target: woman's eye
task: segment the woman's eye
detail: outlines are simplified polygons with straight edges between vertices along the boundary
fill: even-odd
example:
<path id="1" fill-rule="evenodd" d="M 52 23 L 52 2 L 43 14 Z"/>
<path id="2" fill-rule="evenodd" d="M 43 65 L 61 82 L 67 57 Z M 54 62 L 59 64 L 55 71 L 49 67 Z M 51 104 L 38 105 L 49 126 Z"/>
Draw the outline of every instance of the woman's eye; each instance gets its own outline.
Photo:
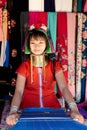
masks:
<path id="1" fill-rule="evenodd" d="M 40 42 L 40 44 L 44 44 L 44 42 Z"/>
<path id="2" fill-rule="evenodd" d="M 34 42 L 31 42 L 31 44 L 34 44 Z"/>

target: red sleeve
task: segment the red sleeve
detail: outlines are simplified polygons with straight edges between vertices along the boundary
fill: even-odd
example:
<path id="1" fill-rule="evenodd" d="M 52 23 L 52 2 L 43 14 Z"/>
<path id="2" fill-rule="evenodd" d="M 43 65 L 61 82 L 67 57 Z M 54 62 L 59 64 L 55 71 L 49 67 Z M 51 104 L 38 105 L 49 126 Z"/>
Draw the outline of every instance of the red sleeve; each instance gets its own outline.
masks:
<path id="1" fill-rule="evenodd" d="M 54 62 L 54 66 L 55 72 L 56 72 L 60 71 L 62 68 L 59 62 L 57 61 Z"/>
<path id="2" fill-rule="evenodd" d="M 26 77 L 30 74 L 28 73 L 29 71 L 29 61 L 26 61 L 24 62 L 17 68 L 16 73 L 17 73 L 24 76 L 25 77 Z"/>

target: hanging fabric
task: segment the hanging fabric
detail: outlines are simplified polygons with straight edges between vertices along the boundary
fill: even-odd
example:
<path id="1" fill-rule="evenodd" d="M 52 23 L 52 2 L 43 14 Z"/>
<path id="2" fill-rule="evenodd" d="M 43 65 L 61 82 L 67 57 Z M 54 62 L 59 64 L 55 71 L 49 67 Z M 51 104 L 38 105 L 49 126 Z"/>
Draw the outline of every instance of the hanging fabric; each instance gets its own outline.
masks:
<path id="1" fill-rule="evenodd" d="M 21 40 L 22 52 L 24 52 L 24 46 L 23 48 L 24 44 L 24 40 L 27 33 L 28 27 L 28 12 L 21 12 L 20 17 L 20 26 Z"/>
<path id="2" fill-rule="evenodd" d="M 7 6 L 6 5 L 6 0 L 0 0 L 0 8 L 3 7 Z"/>
<path id="3" fill-rule="evenodd" d="M 36 23 L 41 23 L 47 26 L 47 12 L 29 12 L 28 21 L 28 26 L 30 26 Z"/>
<path id="4" fill-rule="evenodd" d="M 55 12 L 48 12 L 48 33 L 50 37 L 50 39 L 51 39 L 55 50 L 54 50 L 56 53 L 56 39 L 57 33 L 56 35 L 57 31 L 56 33 L 57 23 L 57 13 Z"/>
<path id="5" fill-rule="evenodd" d="M 81 69 L 82 73 L 81 82 L 81 101 L 82 103 L 85 99 L 86 83 L 87 69 L 87 13 L 84 13 L 83 15 L 83 19 L 82 23 L 83 21 L 82 35 L 82 64 Z"/>
<path id="6" fill-rule="evenodd" d="M 73 0 L 72 7 L 72 12 L 77 12 L 77 0 Z"/>
<path id="7" fill-rule="evenodd" d="M 87 0 L 82 1 L 84 2 L 83 5 L 83 12 L 87 12 Z"/>
<path id="8" fill-rule="evenodd" d="M 60 12 L 58 13 L 57 14 L 57 47 L 58 55 L 58 59 L 60 62 L 62 66 L 64 74 L 66 78 L 67 81 L 68 79 L 68 62 L 67 47 L 67 13 L 63 12 L 62 13 Z"/>
<path id="9" fill-rule="evenodd" d="M 65 0 L 67 1 L 63 0 L 55 0 L 55 11 L 58 12 L 72 12 L 72 0 Z M 67 3 L 68 3 L 68 4 L 67 5 Z"/>
<path id="10" fill-rule="evenodd" d="M 28 6 L 28 10 L 31 11 L 44 11 L 44 0 L 38 0 L 36 4 L 35 1 L 36 0 L 29 0 Z"/>
<path id="11" fill-rule="evenodd" d="M 75 40 L 76 26 L 76 13 L 67 13 L 67 35 L 68 49 L 68 83 L 69 89 L 71 92 L 73 96 L 74 98 L 75 96 L 75 47 L 76 41 Z"/>
<path id="12" fill-rule="evenodd" d="M 76 101 L 79 103 L 81 99 L 81 70 L 82 56 L 82 20 L 83 14 L 81 13 L 77 13 L 77 28 L 78 26 L 77 31 L 77 39 L 76 52 Z"/>
<path id="13" fill-rule="evenodd" d="M 3 38 L 2 31 L 3 33 L 2 24 L 2 9 L 0 9 L 0 41 L 1 43 Z"/>
<path id="14" fill-rule="evenodd" d="M 8 67 L 9 65 L 9 40 L 6 40 L 6 44 L 5 42 L 6 46 L 6 51 L 5 49 L 6 58 L 4 63 L 3 66 Z"/>
<path id="15" fill-rule="evenodd" d="M 7 9 L 3 9 L 3 12 L 2 13 L 3 24 L 2 25 L 3 32 L 2 35 L 3 35 L 3 40 L 2 40 L 2 44 L 1 44 L 0 66 L 3 66 L 6 60 L 9 61 L 9 60 L 5 59 L 8 58 L 8 55 L 6 55 L 6 52 L 9 53 L 9 50 L 8 49 L 6 50 L 6 48 L 9 48 L 7 47 L 9 45 L 7 44 L 7 39 L 8 39 L 8 29 L 7 30 L 8 26 L 7 26 L 7 22 L 8 22 L 7 17 L 8 17 L 8 12 Z M 9 63 L 6 63 L 6 67 Z M 8 50 L 8 51 L 7 51 Z"/>
<path id="16" fill-rule="evenodd" d="M 77 12 L 82 12 L 82 4 L 83 0 L 77 0 L 77 4 L 78 2 L 77 7 Z"/>
<path id="17" fill-rule="evenodd" d="M 49 12 L 55 12 L 55 0 L 49 0 L 49 3 L 48 0 L 44 0 L 44 11 Z"/>

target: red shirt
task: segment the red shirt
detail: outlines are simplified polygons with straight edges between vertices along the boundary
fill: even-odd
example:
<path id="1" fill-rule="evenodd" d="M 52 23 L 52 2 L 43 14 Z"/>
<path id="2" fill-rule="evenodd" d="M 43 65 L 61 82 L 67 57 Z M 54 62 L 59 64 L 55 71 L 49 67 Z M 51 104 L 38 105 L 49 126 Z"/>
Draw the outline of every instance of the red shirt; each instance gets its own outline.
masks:
<path id="1" fill-rule="evenodd" d="M 23 108 L 32 107 L 41 107 L 41 101 L 43 105 L 43 107 L 60 108 L 60 105 L 54 91 L 55 84 L 56 82 L 54 76 L 54 71 L 57 72 L 61 70 L 60 64 L 56 61 L 55 60 L 54 65 L 52 61 L 50 61 L 45 67 L 45 73 L 46 77 L 45 75 L 46 80 L 44 82 L 43 73 L 42 74 L 42 86 L 40 86 L 40 81 L 38 71 L 38 67 L 33 66 L 33 81 L 31 84 L 30 73 L 30 62 L 31 61 L 27 60 L 23 62 L 19 67 L 16 72 L 24 76 L 25 78 L 26 76 L 26 83 L 25 85 L 23 97 L 20 108 L 25 109 Z"/>

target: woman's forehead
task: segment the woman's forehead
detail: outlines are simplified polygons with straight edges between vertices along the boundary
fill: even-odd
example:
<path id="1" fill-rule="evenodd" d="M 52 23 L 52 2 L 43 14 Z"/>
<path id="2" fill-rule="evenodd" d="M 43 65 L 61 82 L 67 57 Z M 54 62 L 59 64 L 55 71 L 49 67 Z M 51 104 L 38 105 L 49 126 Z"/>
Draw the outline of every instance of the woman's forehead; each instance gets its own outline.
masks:
<path id="1" fill-rule="evenodd" d="M 33 36 L 29 39 L 32 40 L 46 40 L 46 38 L 42 36 Z"/>

